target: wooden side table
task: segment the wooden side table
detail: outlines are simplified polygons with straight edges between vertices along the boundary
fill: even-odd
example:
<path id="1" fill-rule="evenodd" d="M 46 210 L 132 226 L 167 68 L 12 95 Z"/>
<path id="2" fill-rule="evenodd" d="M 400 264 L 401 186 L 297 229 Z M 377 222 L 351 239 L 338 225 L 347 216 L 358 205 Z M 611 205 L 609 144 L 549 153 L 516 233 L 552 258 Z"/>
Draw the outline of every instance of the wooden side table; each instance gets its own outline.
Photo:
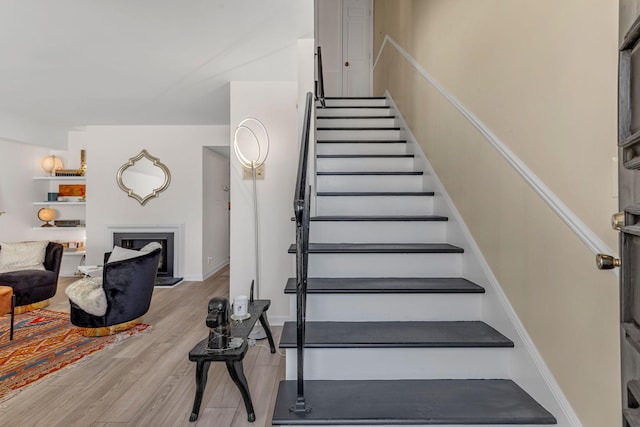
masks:
<path id="1" fill-rule="evenodd" d="M 11 317 L 10 322 L 10 340 L 13 340 L 14 330 L 14 316 L 15 310 L 16 296 L 13 292 L 13 288 L 9 286 L 0 286 L 0 314 L 5 314 L 10 313 Z"/>
<path id="2" fill-rule="evenodd" d="M 212 352 L 207 350 L 208 337 L 201 341 L 189 352 L 189 360 L 196 363 L 196 391 L 193 408 L 190 417 L 191 422 L 196 421 L 199 415 L 199 411 L 208 376 L 208 370 L 211 362 L 225 362 L 230 376 L 240 391 L 246 407 L 249 422 L 255 421 L 255 414 L 246 378 L 243 371 L 242 361 L 248 349 L 247 337 L 252 330 L 255 323 L 259 320 L 266 333 L 270 346 L 271 353 L 275 353 L 275 347 L 266 312 L 270 306 L 270 300 L 256 300 L 249 304 L 248 311 L 251 315 L 249 319 L 239 322 L 233 322 L 231 328 L 231 336 L 243 339 L 242 345 L 237 348 Z"/>

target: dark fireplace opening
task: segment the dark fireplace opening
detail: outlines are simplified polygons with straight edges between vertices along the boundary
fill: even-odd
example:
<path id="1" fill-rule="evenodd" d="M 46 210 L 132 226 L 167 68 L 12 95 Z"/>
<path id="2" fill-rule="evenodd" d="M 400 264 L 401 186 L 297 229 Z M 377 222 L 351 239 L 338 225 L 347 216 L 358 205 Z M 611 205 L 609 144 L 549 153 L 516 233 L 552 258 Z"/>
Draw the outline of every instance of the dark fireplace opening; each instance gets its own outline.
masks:
<path id="1" fill-rule="evenodd" d="M 161 257 L 158 272 L 157 274 L 158 278 L 174 278 L 174 233 L 156 232 L 113 232 L 113 244 L 128 249 L 138 250 L 152 242 L 159 242 L 162 246 Z"/>

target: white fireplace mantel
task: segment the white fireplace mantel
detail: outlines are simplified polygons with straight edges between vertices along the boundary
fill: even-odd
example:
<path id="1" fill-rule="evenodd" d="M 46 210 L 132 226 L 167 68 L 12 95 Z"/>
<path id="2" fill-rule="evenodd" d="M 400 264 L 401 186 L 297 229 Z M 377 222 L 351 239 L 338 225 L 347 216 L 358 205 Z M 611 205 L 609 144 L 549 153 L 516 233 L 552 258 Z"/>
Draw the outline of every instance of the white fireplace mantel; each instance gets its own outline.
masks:
<path id="1" fill-rule="evenodd" d="M 107 245 L 105 252 L 109 251 L 114 247 L 113 233 L 129 233 L 133 232 L 150 233 L 158 232 L 174 234 L 174 276 L 179 277 L 184 277 L 184 224 L 106 224 L 105 231 L 104 241 Z"/>

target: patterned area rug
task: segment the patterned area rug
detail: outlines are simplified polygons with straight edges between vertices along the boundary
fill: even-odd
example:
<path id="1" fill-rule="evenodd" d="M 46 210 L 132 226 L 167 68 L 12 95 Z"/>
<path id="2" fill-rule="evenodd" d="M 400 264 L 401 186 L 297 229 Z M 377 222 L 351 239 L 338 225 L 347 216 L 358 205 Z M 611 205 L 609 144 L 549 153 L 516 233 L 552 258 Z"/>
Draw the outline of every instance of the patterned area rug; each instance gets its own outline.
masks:
<path id="1" fill-rule="evenodd" d="M 9 316 L 0 317 L 0 401 L 5 400 L 12 395 L 14 391 L 82 359 L 86 356 L 104 349 L 125 338 L 134 335 L 147 329 L 149 325 L 141 324 L 129 330 L 111 336 L 99 337 L 85 337 L 79 334 L 78 329 L 71 324 L 69 318 L 69 313 L 58 312 L 42 309 L 15 316 L 14 340 L 9 342 Z"/>

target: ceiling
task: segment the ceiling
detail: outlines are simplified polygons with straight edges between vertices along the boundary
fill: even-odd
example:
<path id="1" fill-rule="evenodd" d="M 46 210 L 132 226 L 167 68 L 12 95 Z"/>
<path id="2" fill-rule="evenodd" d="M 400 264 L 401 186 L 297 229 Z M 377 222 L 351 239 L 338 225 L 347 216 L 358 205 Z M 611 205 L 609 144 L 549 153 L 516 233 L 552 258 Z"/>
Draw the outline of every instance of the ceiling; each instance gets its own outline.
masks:
<path id="1" fill-rule="evenodd" d="M 296 76 L 296 39 L 313 37 L 313 0 L 0 0 L 0 112 L 49 125 L 68 127 L 90 125 L 176 125 L 229 124 L 229 80 L 268 81 L 294 80 Z"/>

